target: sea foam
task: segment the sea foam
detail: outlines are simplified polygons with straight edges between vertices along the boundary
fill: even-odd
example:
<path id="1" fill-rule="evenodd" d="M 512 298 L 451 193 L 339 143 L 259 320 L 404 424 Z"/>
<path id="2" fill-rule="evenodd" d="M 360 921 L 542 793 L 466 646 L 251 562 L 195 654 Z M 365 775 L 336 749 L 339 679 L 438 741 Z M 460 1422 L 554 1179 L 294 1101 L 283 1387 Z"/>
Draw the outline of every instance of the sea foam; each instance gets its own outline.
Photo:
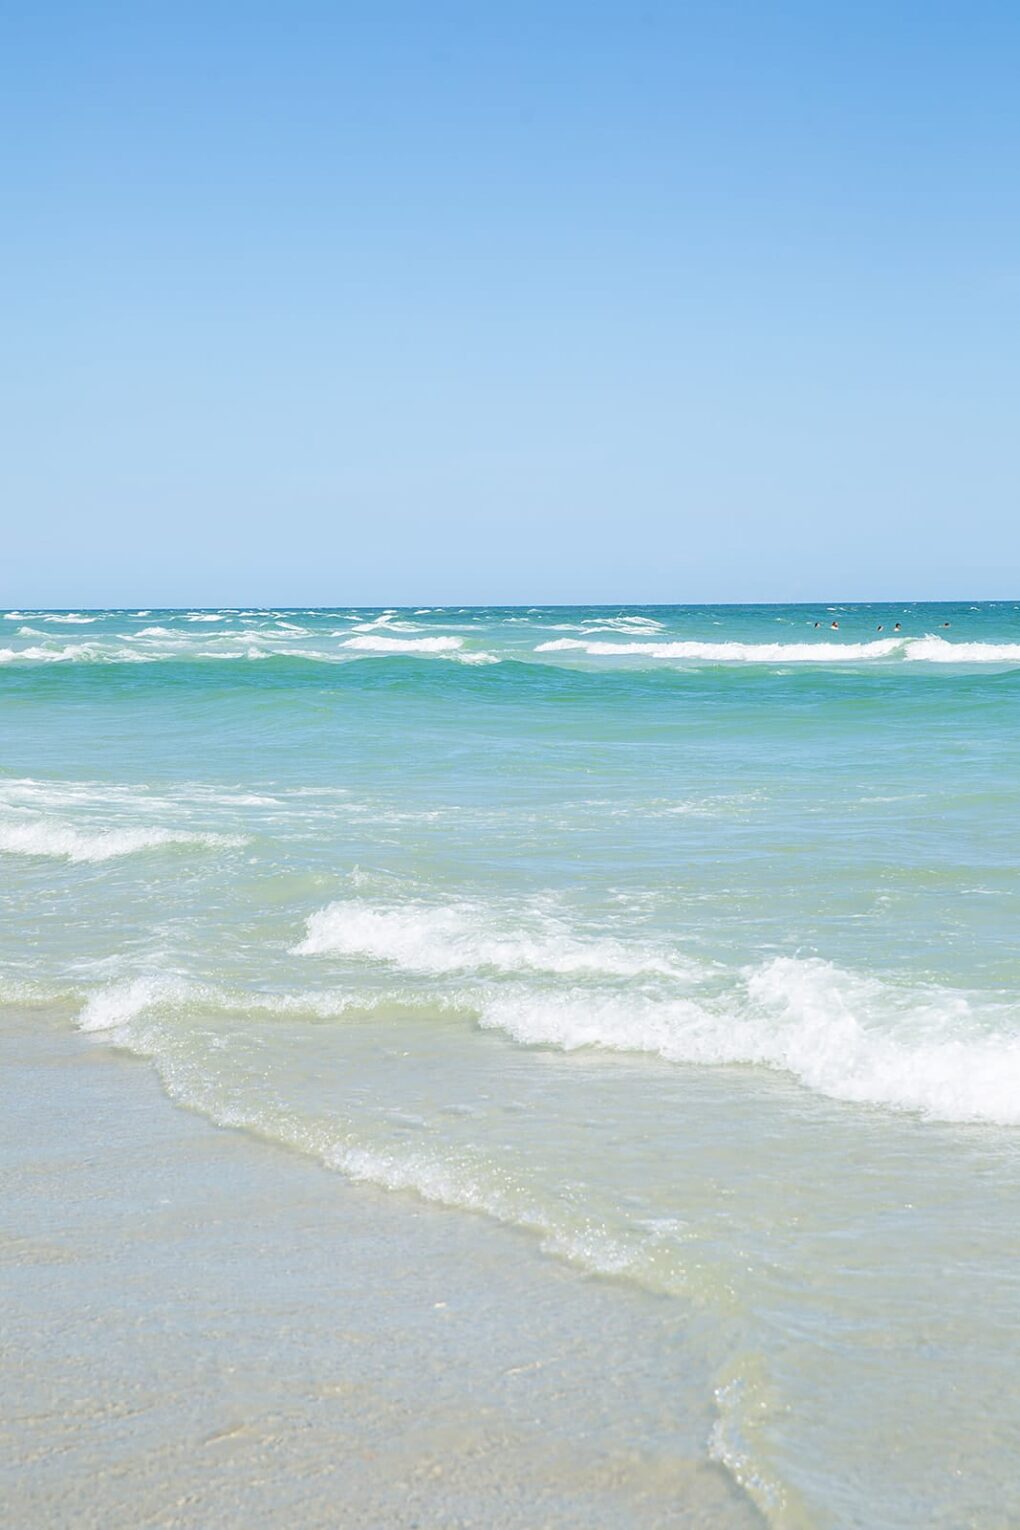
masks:
<path id="1" fill-rule="evenodd" d="M 345 956 L 386 962 L 417 972 L 436 974 L 494 970 L 510 974 L 526 970 L 560 974 L 599 974 L 610 977 L 652 975 L 687 978 L 692 966 L 671 955 L 609 937 L 583 938 L 559 920 L 536 911 L 528 921 L 508 930 L 508 917 L 504 910 L 465 902 L 445 905 L 379 904 L 357 899 L 334 902 L 308 918 L 305 938 L 294 947 L 295 954 Z"/>
<path id="2" fill-rule="evenodd" d="M 641 994 L 581 994 L 542 992 L 491 995 L 483 1004 L 481 1025 L 500 1029 L 521 1043 L 555 1046 L 567 1051 L 585 1047 L 652 1053 L 674 1063 L 700 1065 L 749 1064 L 789 1073 L 814 1092 L 839 1100 L 916 1112 L 932 1119 L 1020 1124 L 1020 1043 L 1015 1013 L 992 1006 L 982 1014 L 965 995 L 947 990 L 900 992 L 889 984 L 850 973 L 820 959 L 776 958 L 750 970 L 725 994 L 663 999 Z"/>
<path id="3" fill-rule="evenodd" d="M 929 635 L 921 639 L 912 640 L 906 645 L 905 656 L 910 660 L 947 664 L 1020 663 L 1020 644 L 950 642 L 936 635 Z"/>
<path id="4" fill-rule="evenodd" d="M 86 830 L 58 820 L 37 818 L 29 820 L 0 820 L 0 853 L 64 859 L 76 863 L 98 863 L 144 851 L 172 846 L 219 847 L 236 848 L 248 842 L 244 836 L 186 831 L 162 827 L 124 827 Z"/>
<path id="5" fill-rule="evenodd" d="M 348 638 L 340 645 L 346 649 L 369 653 L 388 654 L 421 654 L 453 652 L 463 647 L 463 638 L 447 635 L 418 638 L 395 638 L 383 635 L 365 634 Z"/>
<path id="6" fill-rule="evenodd" d="M 635 642 L 590 641 L 584 638 L 560 638 L 536 645 L 535 653 L 578 651 L 592 657 L 642 657 L 657 660 L 685 660 L 724 664 L 729 663 L 795 664 L 806 663 L 831 664 L 896 659 L 945 664 L 987 664 L 1020 663 L 1020 644 L 956 643 L 931 634 L 921 639 L 890 638 L 858 643 L 823 641 L 803 643 L 762 643 L 689 641 Z"/>
<path id="7" fill-rule="evenodd" d="M 578 651 L 597 657 L 642 657 L 663 660 L 697 660 L 720 663 L 827 663 L 888 658 L 903 647 L 900 639 L 880 640 L 859 644 L 826 642 L 794 644 L 688 641 L 650 642 L 615 642 L 562 638 L 537 645 L 535 652 Z"/>

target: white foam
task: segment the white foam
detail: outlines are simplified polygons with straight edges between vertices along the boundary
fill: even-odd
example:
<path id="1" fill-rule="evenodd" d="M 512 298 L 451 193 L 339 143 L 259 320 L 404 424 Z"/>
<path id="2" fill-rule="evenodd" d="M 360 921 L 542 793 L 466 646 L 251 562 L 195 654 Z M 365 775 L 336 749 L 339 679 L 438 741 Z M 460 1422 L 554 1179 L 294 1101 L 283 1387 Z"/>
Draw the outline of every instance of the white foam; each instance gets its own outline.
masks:
<path id="1" fill-rule="evenodd" d="M 255 660 L 278 656 L 336 664 L 355 654 L 443 656 L 476 666 L 499 663 L 502 651 L 464 649 L 465 638 L 450 632 L 424 634 L 391 612 L 346 629 L 332 630 L 328 636 L 340 642 L 298 650 L 296 641 L 311 631 L 285 618 L 275 618 L 272 627 L 210 630 L 184 625 L 226 622 L 226 614 L 193 612 L 182 615 L 177 626 L 148 626 L 82 642 L 70 642 L 53 633 L 52 641 L 0 648 L 0 664 L 149 663 L 171 660 Z M 576 636 L 563 636 L 537 643 L 534 654 L 574 654 L 609 660 L 715 664 L 826 665 L 904 662 L 942 666 L 1020 665 L 1020 643 L 953 642 L 932 633 L 922 638 L 886 637 L 862 643 L 833 641 L 751 643 L 701 640 L 667 640 L 653 635 L 652 619 L 621 616 L 590 624 Z M 93 622 L 100 618 L 77 613 L 58 616 L 51 613 L 40 619 L 50 622 Z M 43 638 L 43 633 L 29 625 L 19 630 L 19 638 Z M 619 633 L 618 637 L 595 638 L 594 632 Z"/>
<path id="2" fill-rule="evenodd" d="M 343 956 L 383 961 L 411 971 L 436 974 L 483 970 L 630 977 L 660 975 L 686 979 L 692 966 L 666 954 L 612 938 L 582 938 L 561 921 L 537 911 L 514 927 L 511 913 L 466 902 L 437 906 L 422 904 L 384 904 L 355 899 L 333 903 L 313 914 L 307 921 L 305 938 L 294 948 L 294 954 Z"/>
<path id="3" fill-rule="evenodd" d="M 63 614 L 47 614 L 41 618 L 45 621 L 51 623 L 70 624 L 74 625 L 81 624 L 90 624 L 99 619 L 93 615 L 87 615 L 80 613 L 70 612 Z"/>
<path id="4" fill-rule="evenodd" d="M 813 663 L 852 662 L 890 657 L 902 647 L 901 639 L 880 640 L 859 644 L 825 642 L 792 644 L 688 641 L 619 643 L 563 638 L 536 645 L 536 652 L 577 650 L 590 656 L 609 657 L 642 657 L 660 660 L 697 660 L 721 663 Z"/>
<path id="5" fill-rule="evenodd" d="M 640 994 L 494 994 L 484 1002 L 481 1024 L 500 1029 L 522 1043 L 554 1045 L 568 1051 L 584 1046 L 653 1053 L 675 1063 L 760 1065 L 790 1073 L 810 1089 L 836 1099 L 918 1112 L 932 1119 L 1020 1124 L 1020 1036 L 1015 1013 L 991 1005 L 978 1012 L 966 996 L 952 990 L 900 991 L 876 980 L 863 978 L 816 959 L 778 958 L 747 972 L 739 986 L 723 996 L 658 998 Z"/>
<path id="6" fill-rule="evenodd" d="M 538 644 L 534 652 L 577 651 L 593 657 L 642 657 L 657 660 L 681 660 L 723 663 L 822 663 L 863 662 L 896 657 L 916 662 L 948 664 L 1020 663 L 1020 644 L 1000 643 L 954 643 L 933 634 L 920 639 L 892 638 L 859 643 L 822 641 L 803 643 L 755 643 L 694 641 L 638 642 L 591 641 L 587 638 L 562 638 Z"/>
<path id="7" fill-rule="evenodd" d="M 463 646 L 463 638 L 445 635 L 412 639 L 394 638 L 382 635 L 366 635 L 348 638 L 341 646 L 346 649 L 383 654 L 443 653 L 456 651 Z"/>
<path id="8" fill-rule="evenodd" d="M 1020 663 L 1020 644 L 972 643 L 955 643 L 934 635 L 928 635 L 924 638 L 910 641 L 906 646 L 905 655 L 910 660 L 934 663 Z"/>
<path id="9" fill-rule="evenodd" d="M 13 664 L 26 661 L 32 663 L 129 663 L 146 662 L 147 656 L 143 653 L 124 646 L 115 647 L 94 642 L 68 643 L 60 648 L 49 648 L 36 645 L 17 649 L 8 648 L 0 649 L 0 663 Z"/>
<path id="10" fill-rule="evenodd" d="M 84 1031 L 110 1031 L 127 1024 L 155 1004 L 165 1004 L 170 998 L 187 999 L 194 995 L 194 987 L 186 982 L 163 976 L 146 975 L 106 985 L 86 1001 L 78 1019 L 78 1027 Z"/>
<path id="11" fill-rule="evenodd" d="M 99 863 L 123 856 L 168 846 L 239 847 L 248 841 L 242 836 L 193 832 L 160 827 L 111 828 L 84 830 L 62 821 L 49 818 L 0 820 L 0 853 L 64 859 L 76 863 Z"/>
<path id="12" fill-rule="evenodd" d="M 381 1010 L 411 1012 L 455 1011 L 464 1007 L 455 997 L 398 989 L 375 992 L 329 989 L 280 992 L 221 987 L 189 979 L 164 969 L 155 969 L 108 982 L 87 995 L 76 1020 L 80 1029 L 90 1031 L 122 1027 L 151 1012 L 177 1016 L 189 1010 L 224 1015 L 265 1015 L 273 1017 L 331 1020 L 374 1014 Z M 0 983 L 0 1003 L 7 999 L 9 986 Z M 12 992 L 20 1000 L 22 989 L 16 984 Z"/>
<path id="13" fill-rule="evenodd" d="M 387 610 L 376 618 L 360 622 L 354 625 L 353 631 L 359 633 L 369 633 L 380 627 L 390 626 L 395 620 L 398 613 L 394 610 Z"/>
<path id="14" fill-rule="evenodd" d="M 620 615 L 616 617 L 602 618 L 592 622 L 585 622 L 580 630 L 587 634 L 598 632 L 620 632 L 632 635 L 648 634 L 662 630 L 664 624 L 660 621 L 639 616 Z"/>

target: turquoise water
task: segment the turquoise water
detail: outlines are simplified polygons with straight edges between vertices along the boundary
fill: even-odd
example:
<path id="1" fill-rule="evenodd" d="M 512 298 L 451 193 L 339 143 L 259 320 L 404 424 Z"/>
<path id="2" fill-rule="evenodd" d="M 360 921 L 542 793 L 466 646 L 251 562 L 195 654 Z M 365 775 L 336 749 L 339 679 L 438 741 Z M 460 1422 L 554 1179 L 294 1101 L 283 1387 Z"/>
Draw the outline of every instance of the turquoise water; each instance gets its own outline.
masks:
<path id="1" fill-rule="evenodd" d="M 1015 1209 L 1020 1180 L 1020 605 L 6 613 L 0 638 L 1 997 L 10 1006 L 47 1005 L 96 1038 L 149 1056 L 173 1098 L 367 1180 L 529 1229 L 550 1255 L 677 1303 L 709 1364 L 717 1420 L 704 1444 L 775 1525 L 1013 1525 L 1020 1517 L 1020 1415 L 1008 1343 L 1017 1300 Z"/>

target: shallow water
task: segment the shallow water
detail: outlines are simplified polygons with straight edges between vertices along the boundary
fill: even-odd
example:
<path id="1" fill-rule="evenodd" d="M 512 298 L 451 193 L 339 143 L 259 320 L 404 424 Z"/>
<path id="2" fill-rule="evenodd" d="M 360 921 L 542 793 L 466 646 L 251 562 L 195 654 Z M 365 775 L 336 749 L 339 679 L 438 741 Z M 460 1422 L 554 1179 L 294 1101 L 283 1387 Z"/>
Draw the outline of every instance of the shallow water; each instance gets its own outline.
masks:
<path id="1" fill-rule="evenodd" d="M 4 731 L 0 793 L 3 995 L 56 1008 L 87 1032 L 151 1058 L 171 1097 L 363 1179 L 526 1228 L 563 1261 L 668 1295 L 709 1357 L 714 1420 L 704 1443 L 775 1525 L 1010 1525 L 1020 1514 L 1014 1462 L 1020 1423 L 1007 1343 L 1017 1299 L 1015 1197 L 1020 1184 L 1020 898 L 1020 608 L 961 606 L 371 611 L 8 613 L 0 646 Z"/>
<path id="2" fill-rule="evenodd" d="M 0 1489 L 7 1523 L 21 1530 L 137 1530 L 138 1525 L 210 1530 L 294 1524 L 303 1530 L 450 1525 L 472 1530 L 617 1530 L 664 1523 L 687 1530 L 753 1530 L 761 1519 L 703 1447 L 713 1416 L 702 1361 L 678 1305 L 608 1281 L 581 1280 L 563 1263 L 534 1257 L 524 1234 L 341 1179 L 298 1156 L 209 1125 L 166 1102 L 144 1063 L 48 1020 L 37 1008 L 30 1017 L 0 1016 L 0 1056 L 10 1103 L 0 1119 L 0 1177 L 3 1181 L 4 1426 L 0 1433 Z"/>

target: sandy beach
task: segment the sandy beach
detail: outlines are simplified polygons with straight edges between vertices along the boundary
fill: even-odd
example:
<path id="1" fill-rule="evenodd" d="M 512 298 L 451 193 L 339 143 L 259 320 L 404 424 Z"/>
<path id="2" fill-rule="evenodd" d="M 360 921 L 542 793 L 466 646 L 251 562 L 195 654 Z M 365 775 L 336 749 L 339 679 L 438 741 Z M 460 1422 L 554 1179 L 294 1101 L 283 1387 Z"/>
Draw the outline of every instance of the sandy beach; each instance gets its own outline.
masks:
<path id="1" fill-rule="evenodd" d="M 241 1133 L 221 1130 L 168 1103 L 146 1065 L 79 1036 L 36 1012 L 0 1031 L 9 1101 L 3 1124 L 5 1393 L 3 1493 L 7 1523 L 21 1527 L 238 1526 L 256 1524 L 438 1526 L 751 1526 L 758 1517 L 704 1450 L 712 1415 L 683 1411 L 696 1389 L 669 1380 L 696 1365 L 670 1304 L 579 1275 L 540 1255 L 527 1236 L 359 1186 Z"/>

